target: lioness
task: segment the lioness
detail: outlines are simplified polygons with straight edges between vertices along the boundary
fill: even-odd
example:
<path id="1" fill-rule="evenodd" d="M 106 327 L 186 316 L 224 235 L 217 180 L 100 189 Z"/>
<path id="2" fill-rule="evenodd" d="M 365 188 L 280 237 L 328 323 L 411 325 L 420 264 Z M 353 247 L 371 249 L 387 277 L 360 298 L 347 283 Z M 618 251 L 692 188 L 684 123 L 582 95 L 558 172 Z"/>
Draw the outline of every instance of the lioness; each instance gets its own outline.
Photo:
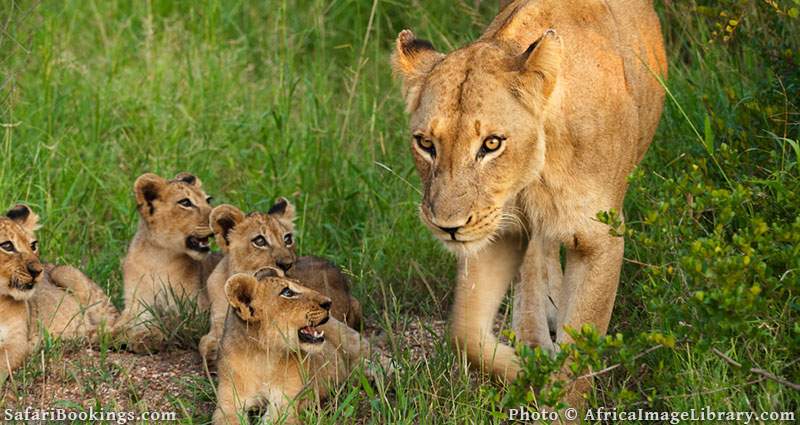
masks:
<path id="1" fill-rule="evenodd" d="M 513 278 L 520 276 L 514 299 L 513 325 L 521 341 L 555 351 L 557 343 L 571 341 L 564 327 L 580 328 L 582 324 L 594 324 L 601 333 L 607 330 L 615 298 L 623 253 L 623 238 L 610 236 L 609 227 L 596 219 L 597 212 L 613 210 L 621 212 L 629 173 L 643 157 L 652 139 L 662 111 L 664 92 L 658 78 L 666 78 L 666 61 L 659 21 L 650 0 L 518 0 L 506 5 L 477 42 L 444 55 L 406 29 L 398 35 L 392 66 L 402 80 L 402 91 L 410 117 L 410 147 L 425 190 L 420 209 L 421 220 L 460 260 L 450 327 L 456 344 L 473 362 L 506 379 L 513 379 L 520 368 L 513 347 L 499 343 L 492 332 L 493 320 Z M 560 247 L 566 248 L 566 265 L 562 275 Z"/>
<path id="2" fill-rule="evenodd" d="M 229 205 L 218 206 L 210 213 L 210 222 L 217 242 L 225 255 L 208 279 L 207 290 L 211 308 L 211 330 L 200 340 L 199 349 L 202 357 L 209 362 L 214 362 L 228 311 L 228 301 L 224 292 L 224 285 L 228 278 L 237 273 L 253 273 L 265 267 L 277 267 L 283 270 L 289 277 L 300 281 L 306 287 L 315 290 L 332 299 L 331 313 L 333 317 L 357 329 L 361 320 L 361 308 L 358 301 L 350 296 L 348 279 L 338 268 L 321 258 L 308 256 L 297 258 L 294 231 L 295 208 L 288 200 L 280 197 L 267 213 L 253 212 L 246 215 L 236 207 Z"/>
<path id="3" fill-rule="evenodd" d="M 247 411 L 256 408 L 266 408 L 269 418 L 275 421 L 286 416 L 289 422 L 296 422 L 296 411 L 303 407 L 309 398 L 313 400 L 326 399 L 328 387 L 343 380 L 351 370 L 351 363 L 369 355 L 369 344 L 355 331 L 330 316 L 331 299 L 300 285 L 297 281 L 281 276 L 283 272 L 274 268 L 266 268 L 254 274 L 235 273 L 225 284 L 224 293 L 233 313 L 227 316 L 221 345 L 219 364 L 218 404 L 212 418 L 215 425 L 240 423 L 239 418 L 247 416 Z"/>
<path id="4" fill-rule="evenodd" d="M 17 205 L 0 218 L 0 313 L 0 385 L 13 370 L 22 365 L 29 354 L 37 349 L 43 330 L 52 336 L 66 339 L 83 338 L 94 341 L 101 326 L 111 326 L 119 314 L 101 289 L 77 269 L 67 266 L 43 265 L 39 258 L 39 244 L 35 234 L 38 224 L 38 216 L 26 205 Z"/>
<path id="5" fill-rule="evenodd" d="M 119 321 L 116 331 L 124 335 L 128 347 L 136 352 L 153 351 L 162 348 L 165 336 L 158 326 L 154 325 L 154 312 L 178 312 L 178 302 L 196 303 L 198 309 L 204 311 L 208 309 L 208 301 L 204 287 L 206 279 L 220 259 L 220 255 L 210 254 L 209 240 L 214 234 L 209 226 L 210 202 L 211 198 L 203 191 L 200 179 L 190 173 L 181 173 L 171 180 L 167 180 L 154 174 L 147 173 L 139 177 L 134 184 L 134 192 L 140 219 L 138 228 L 123 263 L 124 294 L 125 308 Z"/>

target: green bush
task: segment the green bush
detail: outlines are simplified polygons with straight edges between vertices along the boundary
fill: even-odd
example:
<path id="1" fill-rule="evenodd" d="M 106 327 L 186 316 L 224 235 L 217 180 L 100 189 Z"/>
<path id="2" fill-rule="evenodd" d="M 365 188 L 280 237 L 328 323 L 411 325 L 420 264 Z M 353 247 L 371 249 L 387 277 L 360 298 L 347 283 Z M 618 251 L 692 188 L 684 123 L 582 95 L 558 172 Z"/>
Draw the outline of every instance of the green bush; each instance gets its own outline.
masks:
<path id="1" fill-rule="evenodd" d="M 563 346 L 555 358 L 523 346 L 516 347 L 524 360 L 524 371 L 505 392 L 493 392 L 495 413 L 518 405 L 560 406 L 566 383 L 553 378 L 566 364 L 572 379 L 601 370 L 591 406 L 647 406 L 677 411 L 706 402 L 703 392 L 716 390 L 721 401 L 735 406 L 739 397 L 752 398 L 760 410 L 796 411 L 800 403 L 798 392 L 776 381 L 783 379 L 796 382 L 800 376 L 800 198 L 799 141 L 800 48 L 798 0 L 782 2 L 728 1 L 674 2 L 660 8 L 670 54 L 669 93 L 663 123 L 643 164 L 631 176 L 623 227 L 616 212 L 599 212 L 598 219 L 610 225 L 612 234 L 626 237 L 626 261 L 610 336 L 600 337 L 590 327 L 573 333 L 577 343 Z M 760 369 L 776 375 L 772 379 L 753 369 Z"/>

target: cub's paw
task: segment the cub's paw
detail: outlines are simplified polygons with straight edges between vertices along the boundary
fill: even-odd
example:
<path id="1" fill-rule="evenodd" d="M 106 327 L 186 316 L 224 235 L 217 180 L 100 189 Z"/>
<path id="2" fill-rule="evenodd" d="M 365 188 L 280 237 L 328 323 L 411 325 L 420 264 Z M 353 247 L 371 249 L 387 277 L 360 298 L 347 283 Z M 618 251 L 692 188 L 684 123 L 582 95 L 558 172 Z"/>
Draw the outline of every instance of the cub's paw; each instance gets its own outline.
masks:
<path id="1" fill-rule="evenodd" d="M 368 378 L 373 381 L 383 377 L 390 377 L 396 373 L 400 368 L 398 364 L 390 357 L 381 353 L 376 353 L 375 356 L 378 359 L 365 359 L 365 373 Z"/>
<path id="2" fill-rule="evenodd" d="M 208 366 L 215 364 L 218 358 L 219 342 L 217 338 L 209 334 L 202 337 L 200 341 L 198 346 L 199 350 L 201 356 Z"/>
<path id="3" fill-rule="evenodd" d="M 138 327 L 128 331 L 125 336 L 125 344 L 128 350 L 138 354 L 149 354 L 163 351 L 166 347 L 166 340 L 164 335 L 159 331 L 152 329 L 148 329 L 144 327 Z"/>

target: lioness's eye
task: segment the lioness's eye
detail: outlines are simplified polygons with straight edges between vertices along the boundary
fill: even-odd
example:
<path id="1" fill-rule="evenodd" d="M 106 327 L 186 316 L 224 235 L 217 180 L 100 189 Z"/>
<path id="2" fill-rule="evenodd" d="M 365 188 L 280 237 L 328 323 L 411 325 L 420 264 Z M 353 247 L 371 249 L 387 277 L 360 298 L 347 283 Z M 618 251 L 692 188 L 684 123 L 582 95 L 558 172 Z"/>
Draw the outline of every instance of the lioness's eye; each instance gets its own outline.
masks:
<path id="1" fill-rule="evenodd" d="M 480 156 L 496 151 L 501 147 L 503 142 L 506 139 L 502 136 L 498 136 L 494 135 L 486 138 L 483 143 L 480 150 L 479 154 Z"/>
<path id="2" fill-rule="evenodd" d="M 188 198 L 182 199 L 177 203 L 183 207 L 187 208 L 191 208 L 193 205 L 191 201 Z"/>
<path id="3" fill-rule="evenodd" d="M 432 156 L 435 156 L 436 152 L 434 144 L 432 140 L 426 138 L 422 135 L 414 135 L 414 138 L 419 148 L 426 152 Z"/>
<path id="4" fill-rule="evenodd" d="M 9 241 L 0 244 L 0 248 L 8 252 L 12 252 L 12 253 L 16 251 L 15 247 L 13 243 Z"/>
<path id="5" fill-rule="evenodd" d="M 298 294 L 292 290 L 288 287 L 286 287 L 280 292 L 280 296 L 281 296 L 285 298 L 292 298 Z"/>
<path id="6" fill-rule="evenodd" d="M 38 241 L 33 241 L 31 244 L 31 248 L 33 252 L 37 251 L 38 247 Z"/>
<path id="7" fill-rule="evenodd" d="M 267 242 L 266 240 L 263 236 L 259 235 L 260 236 L 255 237 L 252 241 L 253 244 L 258 247 L 263 247 L 267 246 Z"/>
<path id="8" fill-rule="evenodd" d="M 290 246 L 293 244 L 293 236 L 291 233 L 287 233 L 284 237 L 283 240 L 284 238 L 285 245 Z"/>

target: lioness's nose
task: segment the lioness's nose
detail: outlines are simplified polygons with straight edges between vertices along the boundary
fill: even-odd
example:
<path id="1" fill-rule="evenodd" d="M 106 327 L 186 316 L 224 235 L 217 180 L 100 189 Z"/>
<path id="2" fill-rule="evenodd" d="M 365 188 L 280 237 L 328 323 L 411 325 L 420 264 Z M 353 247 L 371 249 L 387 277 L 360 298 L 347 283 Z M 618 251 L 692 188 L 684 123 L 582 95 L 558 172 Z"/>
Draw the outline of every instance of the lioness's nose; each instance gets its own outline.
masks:
<path id="1" fill-rule="evenodd" d="M 462 226 L 456 227 L 448 227 L 436 226 L 440 229 L 446 233 L 450 234 L 451 238 L 454 240 L 456 239 L 456 235 L 458 231 Z"/>
<path id="2" fill-rule="evenodd" d="M 463 225 L 455 226 L 444 226 L 434 222 L 434 225 L 441 230 L 450 235 L 452 240 L 456 240 L 456 235 L 459 230 L 470 223 L 473 220 L 471 215 L 464 223 Z"/>

